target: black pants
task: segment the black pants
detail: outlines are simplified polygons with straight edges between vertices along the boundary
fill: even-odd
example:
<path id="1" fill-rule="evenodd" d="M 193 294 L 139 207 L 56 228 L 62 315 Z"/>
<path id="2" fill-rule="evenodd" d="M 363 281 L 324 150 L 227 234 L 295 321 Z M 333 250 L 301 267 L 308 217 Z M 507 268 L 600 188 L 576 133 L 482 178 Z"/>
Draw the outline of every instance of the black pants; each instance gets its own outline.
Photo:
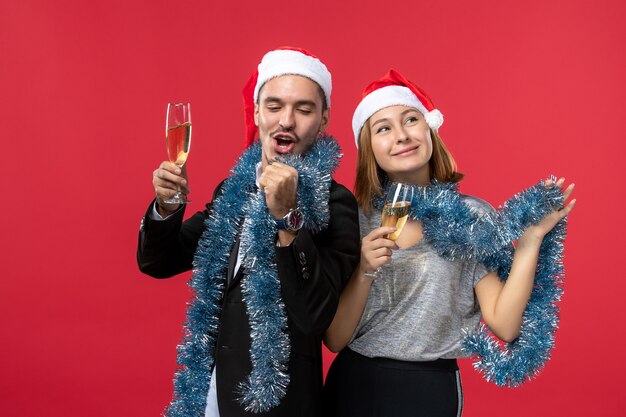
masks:
<path id="1" fill-rule="evenodd" d="M 457 364 L 455 359 L 441 359 L 429 362 L 407 362 L 384 358 L 368 358 L 345 347 L 336 357 L 328 373 L 324 389 L 325 417 L 456 417 L 461 415 L 463 403 L 461 383 Z"/>

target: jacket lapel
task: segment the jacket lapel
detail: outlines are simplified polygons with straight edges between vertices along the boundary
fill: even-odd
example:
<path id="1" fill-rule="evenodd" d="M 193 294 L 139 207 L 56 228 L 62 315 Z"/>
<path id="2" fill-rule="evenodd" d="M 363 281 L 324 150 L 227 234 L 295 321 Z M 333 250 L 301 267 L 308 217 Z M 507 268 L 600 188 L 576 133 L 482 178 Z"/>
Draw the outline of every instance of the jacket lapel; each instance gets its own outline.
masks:
<path id="1" fill-rule="evenodd" d="M 236 265 L 240 244 L 240 234 L 237 234 L 237 236 L 229 257 L 228 265 L 227 280 L 227 288 L 230 288 L 236 280 L 236 276 L 240 274 L 238 270 L 236 275 L 234 270 Z M 239 268 L 241 270 L 241 264 Z"/>

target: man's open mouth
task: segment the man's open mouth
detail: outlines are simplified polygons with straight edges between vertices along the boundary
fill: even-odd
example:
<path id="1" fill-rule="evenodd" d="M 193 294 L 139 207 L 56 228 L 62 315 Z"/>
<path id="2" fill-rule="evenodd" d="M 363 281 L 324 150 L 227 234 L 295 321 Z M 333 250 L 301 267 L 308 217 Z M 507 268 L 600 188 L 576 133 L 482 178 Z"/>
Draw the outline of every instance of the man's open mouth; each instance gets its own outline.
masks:
<path id="1" fill-rule="evenodd" d="M 289 136 L 283 135 L 274 136 L 275 145 L 274 147 L 276 152 L 281 153 L 290 153 L 293 148 L 295 144 L 295 140 Z"/>

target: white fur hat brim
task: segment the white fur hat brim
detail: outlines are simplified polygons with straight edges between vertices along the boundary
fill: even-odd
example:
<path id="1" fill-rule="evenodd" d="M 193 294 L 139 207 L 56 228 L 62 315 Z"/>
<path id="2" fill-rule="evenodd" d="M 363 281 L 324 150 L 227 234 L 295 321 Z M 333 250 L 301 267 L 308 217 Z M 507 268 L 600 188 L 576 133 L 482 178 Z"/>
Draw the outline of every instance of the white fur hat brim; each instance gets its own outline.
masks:
<path id="1" fill-rule="evenodd" d="M 298 51 L 285 49 L 271 51 L 266 53 L 258 67 L 258 77 L 254 92 L 254 101 L 257 102 L 260 89 L 270 79 L 284 75 L 298 75 L 306 77 L 317 83 L 322 89 L 325 95 L 326 105 L 330 108 L 331 101 L 332 81 L 331 75 L 327 68 L 319 59 L 302 53 Z"/>
<path id="2" fill-rule="evenodd" d="M 436 132 L 443 123 L 443 115 L 439 110 L 435 109 L 428 111 L 422 103 L 409 88 L 402 86 L 392 85 L 377 89 L 364 97 L 357 107 L 353 116 L 352 123 L 352 127 L 357 148 L 359 147 L 359 139 L 360 133 L 366 121 L 375 113 L 383 108 L 400 105 L 415 108 L 423 114 L 427 123 Z"/>

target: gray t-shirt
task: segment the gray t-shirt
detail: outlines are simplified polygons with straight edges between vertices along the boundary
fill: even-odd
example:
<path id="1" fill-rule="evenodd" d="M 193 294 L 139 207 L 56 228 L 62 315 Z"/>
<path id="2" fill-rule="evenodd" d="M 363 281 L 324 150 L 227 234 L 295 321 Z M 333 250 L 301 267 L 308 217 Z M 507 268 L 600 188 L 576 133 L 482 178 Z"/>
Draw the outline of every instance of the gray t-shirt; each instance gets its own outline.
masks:
<path id="1" fill-rule="evenodd" d="M 352 350 L 369 357 L 382 357 L 408 361 L 428 361 L 440 358 L 456 358 L 466 356 L 461 349 L 463 330 L 472 330 L 480 323 L 481 315 L 474 291 L 476 283 L 489 272 L 483 265 L 474 261 L 449 261 L 439 256 L 426 241 L 421 240 L 415 246 L 394 251 L 391 264 L 383 267 L 381 276 L 372 283 L 364 312 L 349 345 Z M 362 238 L 381 224 L 381 213 L 375 210 L 368 217 L 359 209 L 359 217 Z M 471 196 L 462 196 L 463 200 L 472 210 L 482 214 L 494 209 L 487 203 Z"/>

